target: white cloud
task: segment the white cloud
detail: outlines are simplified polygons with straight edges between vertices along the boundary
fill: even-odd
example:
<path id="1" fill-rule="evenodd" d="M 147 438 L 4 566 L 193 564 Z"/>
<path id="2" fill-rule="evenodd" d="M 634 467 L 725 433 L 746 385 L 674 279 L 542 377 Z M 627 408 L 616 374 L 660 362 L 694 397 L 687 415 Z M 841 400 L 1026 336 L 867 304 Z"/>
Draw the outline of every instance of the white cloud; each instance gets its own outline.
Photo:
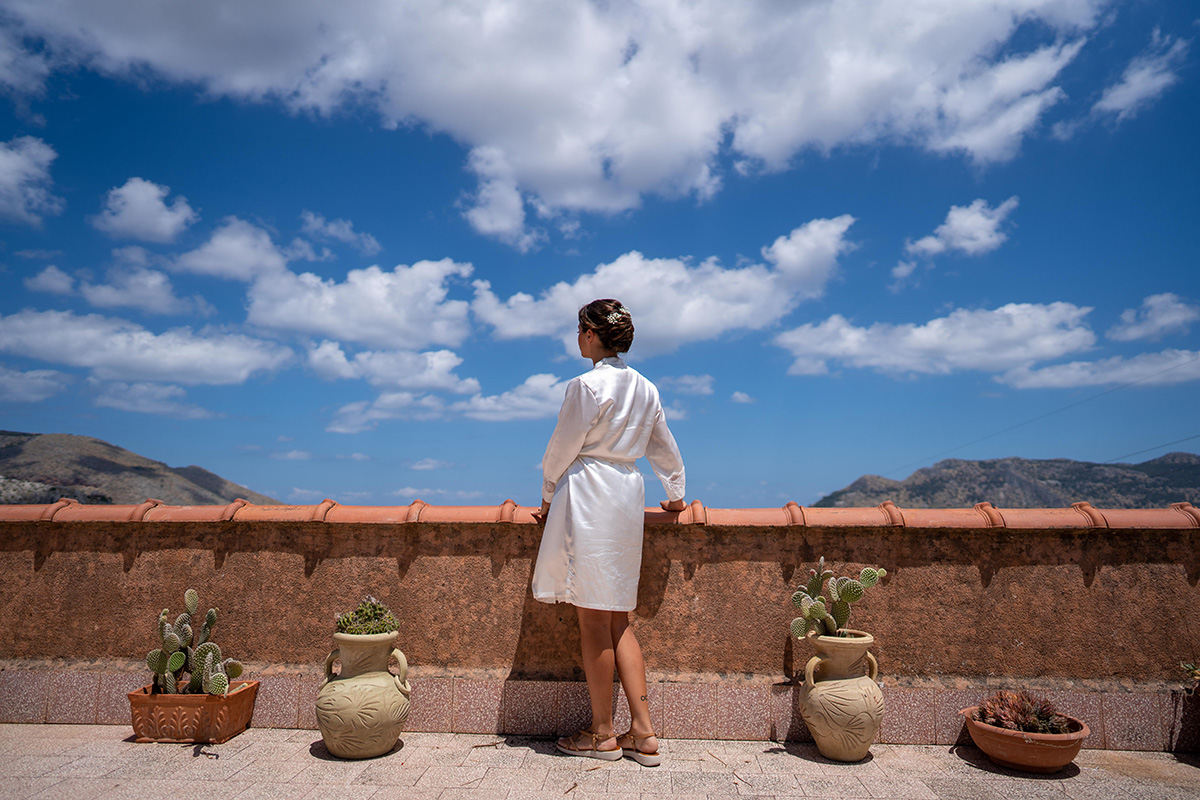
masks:
<path id="1" fill-rule="evenodd" d="M 236 217 L 227 217 L 206 243 L 196 249 L 180 255 L 174 262 L 174 267 L 182 271 L 229 279 L 250 281 L 256 277 L 285 272 L 287 257 L 274 245 L 268 232 Z"/>
<path id="2" fill-rule="evenodd" d="M 669 405 L 663 407 L 664 415 L 669 422 L 678 422 L 688 419 L 688 414 L 687 409 L 677 401 Z"/>
<path id="3" fill-rule="evenodd" d="M 70 312 L 25 310 L 5 317 L 0 315 L 0 351 L 60 364 L 91 369 L 96 377 L 105 380 L 194 384 L 239 384 L 256 373 L 273 371 L 287 362 L 293 353 L 287 348 L 243 335 L 212 332 L 195 333 L 188 328 L 178 328 L 155 334 L 134 323 L 93 314 L 78 317 Z"/>
<path id="4" fill-rule="evenodd" d="M 451 411 L 469 418 L 486 421 L 502 421 L 540 419 L 556 416 L 561 407 L 565 393 L 565 383 L 552 374 L 535 374 L 513 389 L 497 395 L 487 396 L 479 394 L 450 406 Z"/>
<path id="5" fill-rule="evenodd" d="M 740 391 L 734 391 L 731 396 L 731 401 L 742 404 L 751 404 L 756 402 L 755 398 L 744 392 Z"/>
<path id="6" fill-rule="evenodd" d="M 712 375 L 705 374 L 703 375 L 683 375 L 675 377 L 662 377 L 657 380 L 658 385 L 665 388 L 670 388 L 682 394 L 703 395 L 712 395 L 714 379 Z"/>
<path id="7" fill-rule="evenodd" d="M 24 286 L 31 291 L 68 295 L 74 293 L 74 278 L 66 273 L 55 265 L 49 265 L 38 273 L 25 279 Z"/>
<path id="8" fill-rule="evenodd" d="M 952 206 L 944 222 L 936 228 L 934 234 L 926 236 L 914 242 L 906 242 L 905 251 L 914 255 L 929 257 L 940 255 L 948 251 L 957 251 L 970 256 L 976 256 L 995 250 L 1007 240 L 1007 235 L 999 229 L 1005 219 L 1018 206 L 1018 198 L 1013 196 L 995 208 L 990 208 L 985 200 L 977 199 L 968 206 Z M 902 278 L 912 272 L 909 268 L 904 274 L 893 273 L 895 277 Z"/>
<path id="9" fill-rule="evenodd" d="M 60 213 L 64 206 L 63 200 L 53 195 L 50 189 L 52 182 L 48 168 L 58 155 L 51 146 L 39 138 L 25 136 L 14 138 L 6 143 L 0 143 L 0 217 L 35 226 L 41 226 L 42 215 L 52 215 Z"/>
<path id="10" fill-rule="evenodd" d="M 186 393 L 180 386 L 141 382 L 131 384 L 115 381 L 101 383 L 90 379 L 89 383 L 99 386 L 99 392 L 93 401 L 95 405 L 129 412 L 159 415 L 185 419 L 202 419 L 214 417 L 211 412 L 198 406 L 181 402 Z"/>
<path id="11" fill-rule="evenodd" d="M 373 429 L 382 421 L 395 419 L 430 420 L 441 418 L 445 412 L 445 402 L 438 396 L 403 391 L 382 393 L 373 401 L 358 401 L 342 406 L 326 429 L 330 433 L 357 433 Z"/>
<path id="12" fill-rule="evenodd" d="M 349 244 L 363 254 L 369 256 L 376 254 L 381 250 L 381 246 L 373 235 L 355 231 L 352 222 L 342 219 L 329 221 L 319 214 L 306 210 L 301 213 L 302 229 L 308 234 Z"/>
<path id="13" fill-rule="evenodd" d="M 31 52 L 22 46 L 20 33 L 12 28 L 0 28 L 0 86 L 12 93 L 20 95 L 37 94 L 41 92 L 45 81 L 51 71 L 50 62 L 45 54 Z"/>
<path id="14" fill-rule="evenodd" d="M 1189 304 L 1173 293 L 1162 293 L 1146 297 L 1143 301 L 1140 309 L 1127 309 L 1121 314 L 1119 323 L 1108 330 L 1105 336 L 1116 341 L 1157 340 L 1168 334 L 1186 333 L 1192 323 L 1200 319 L 1200 307 Z"/>
<path id="15" fill-rule="evenodd" d="M 62 255 L 63 251 L 59 250 L 39 249 L 23 249 L 15 252 L 14 255 L 28 259 L 50 260 Z"/>
<path id="16" fill-rule="evenodd" d="M 348 359 L 338 343 L 326 340 L 308 350 L 308 363 L 318 375 L 326 379 L 365 379 L 372 385 L 397 389 L 443 390 L 466 394 L 479 392 L 479 382 L 473 378 L 461 379 L 453 371 L 463 360 L 451 351 L 443 350 L 425 352 L 397 351 L 382 352 L 366 351 L 357 353 L 352 360 Z"/>
<path id="17" fill-rule="evenodd" d="M 347 460 L 361 462 L 372 460 L 370 455 L 359 452 L 354 452 L 347 455 L 338 455 L 334 457 L 339 460 Z M 357 493 L 360 494 L 370 494 L 368 493 Z"/>
<path id="18" fill-rule="evenodd" d="M 462 500 L 474 500 L 480 498 L 483 492 L 475 490 L 449 490 L 430 488 L 404 487 L 390 492 L 390 495 L 405 498 L 417 498 L 423 496 Z"/>
<path id="19" fill-rule="evenodd" d="M 311 452 L 303 450 L 295 449 L 290 451 L 273 453 L 269 456 L 273 459 L 280 460 L 310 460 L 312 456 Z"/>
<path id="20" fill-rule="evenodd" d="M 640 355 L 669 352 L 686 343 L 711 340 L 738 330 L 758 330 L 775 323 L 802 299 L 818 295 L 836 269 L 838 256 L 852 246 L 844 237 L 855 218 L 845 215 L 836 218 L 812 220 L 763 250 L 763 255 L 774 267 L 758 264 L 726 269 L 713 258 L 694 266 L 682 259 L 649 259 L 634 250 L 577 278 L 574 283 L 559 282 L 543 292 L 539 299 L 521 292 L 501 302 L 486 281 L 475 281 L 476 295 L 471 308 L 479 319 L 492 326 L 500 339 L 540 336 L 560 338 L 568 354 L 574 355 L 578 308 L 599 297 L 618 297 L 632 312 L 636 332 L 633 351 Z"/>
<path id="21" fill-rule="evenodd" d="M 807 324 L 778 335 L 773 342 L 791 352 L 795 359 L 788 374 L 816 375 L 828 373 L 830 361 L 837 361 L 849 367 L 866 368 L 889 374 L 923 373 L 944 374 L 965 370 L 1000 372 L 1091 348 L 1096 336 L 1084 325 L 1084 318 L 1092 309 L 1061 302 L 1047 304 L 1009 304 L 993 310 L 957 310 L 921 325 L 877 323 L 865 328 L 855 326 L 840 315 L 833 315 L 824 322 Z"/>
<path id="22" fill-rule="evenodd" d="M 114 237 L 129 238 L 158 243 L 170 243 L 191 224 L 199 218 L 183 196 L 177 196 L 169 205 L 165 202 L 170 188 L 136 177 L 130 177 L 123 186 L 113 188 L 107 193 L 101 213 L 92 219 L 93 226 Z"/>
<path id="23" fill-rule="evenodd" d="M 80 283 L 79 293 L 91 305 L 102 308 L 132 307 L 148 313 L 163 314 L 191 313 L 195 311 L 205 312 L 211 309 L 201 297 L 187 300 L 176 297 L 170 279 L 164 274 L 156 270 L 139 267 L 118 267 L 107 271 L 107 284 Z"/>
<path id="24" fill-rule="evenodd" d="M 1092 109 L 1095 114 L 1114 115 L 1119 122 L 1130 119 L 1158 98 L 1179 80 L 1178 70 L 1185 61 L 1189 43 L 1169 36 L 1164 36 L 1156 29 L 1149 48 L 1129 63 L 1118 82 L 1108 87 Z"/>
<path id="25" fill-rule="evenodd" d="M 1200 352 L 1170 349 L 1157 353 L 1145 353 L 1129 358 L 1118 356 L 1091 362 L 1079 361 L 1036 369 L 1027 366 L 1019 367 L 997 377 L 997 381 L 1019 388 L 1069 388 L 1120 383 L 1136 383 L 1147 386 L 1176 384 L 1200 379 Z"/>
<path id="26" fill-rule="evenodd" d="M 259 326 L 398 350 L 413 350 L 432 344 L 456 346 L 470 333 L 467 301 L 447 300 L 450 282 L 455 278 L 469 277 L 472 266 L 444 259 L 439 261 L 420 261 L 410 266 L 399 265 L 389 272 L 376 266 L 350 271 L 343 283 L 323 279 L 311 273 L 297 274 L 286 270 L 263 276 L 250 287 L 248 321 Z"/>
<path id="27" fill-rule="evenodd" d="M 410 469 L 423 471 L 450 468 L 454 466 L 452 462 L 443 461 L 431 458 L 424 458 L 410 465 Z"/>
<path id="28" fill-rule="evenodd" d="M 0 402 L 16 403 L 21 402 L 40 402 L 62 391 L 70 381 L 70 377 L 54 370 L 38 370 L 22 371 L 12 370 L 0 365 Z"/>
<path id="29" fill-rule="evenodd" d="M 742 172 L 786 168 L 799 155 L 848 145 L 905 144 L 935 152 L 963 153 L 979 164 L 1010 158 L 1064 94 L 1055 83 L 1108 8 L 1105 0 L 931 0 L 919 6 L 893 0 L 782 4 L 769 2 L 597 3 L 575 0 L 519 3 L 479 0 L 466 14 L 432 0 L 393 4 L 332 5 L 314 0 L 241 4 L 235 13 L 220 13 L 206 4 L 179 4 L 148 14 L 141 5 L 109 0 L 12 0 L 6 5 L 14 28 L 48 41 L 48 49 L 108 75 L 155 77 L 254 102 L 274 102 L 322 114 L 371 106 L 387 126 L 422 125 L 470 147 L 469 166 L 479 183 L 466 215 L 476 228 L 521 247 L 532 246 L 525 205 L 552 215 L 635 209 L 646 195 L 709 197 L 722 185 L 721 165 L 728 155 Z M 40 82 L 46 70 L 31 53 L 21 53 L 15 82 L 25 86 Z"/>

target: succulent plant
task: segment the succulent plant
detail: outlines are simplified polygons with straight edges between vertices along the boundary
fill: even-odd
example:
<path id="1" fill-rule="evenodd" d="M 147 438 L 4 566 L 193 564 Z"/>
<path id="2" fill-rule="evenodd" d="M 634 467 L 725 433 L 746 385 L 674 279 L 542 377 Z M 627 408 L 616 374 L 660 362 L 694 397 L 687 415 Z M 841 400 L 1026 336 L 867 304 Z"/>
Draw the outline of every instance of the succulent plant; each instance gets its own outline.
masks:
<path id="1" fill-rule="evenodd" d="M 867 589 L 875 585 L 888 574 L 884 568 L 864 567 L 858 577 L 835 577 L 833 571 L 825 569 L 825 559 L 821 557 L 816 568 L 809 569 L 807 584 L 798 587 L 792 596 L 792 602 L 802 613 L 791 622 L 791 632 L 801 640 L 810 632 L 815 632 L 819 635 L 835 635 L 846 628 L 851 612 L 851 605 L 861 599 Z"/>
<path id="2" fill-rule="evenodd" d="M 145 662 L 153 674 L 152 693 L 205 693 L 224 696 L 228 691 L 229 682 L 239 677 L 243 671 L 242 664 L 232 659 L 222 659 L 219 646 L 210 639 L 219 613 L 214 607 L 208 610 L 198 633 L 194 631 L 192 624 L 199 609 L 199 595 L 194 589 L 188 589 L 184 594 L 185 610 L 171 622 L 169 609 L 163 608 L 158 618 L 158 632 L 162 645 L 149 653 Z"/>
<path id="3" fill-rule="evenodd" d="M 1186 674 L 1188 679 L 1192 682 L 1191 687 L 1185 688 L 1185 692 L 1193 696 L 1200 687 L 1200 668 L 1193 663 L 1187 663 L 1181 662 L 1180 667 Z"/>
<path id="4" fill-rule="evenodd" d="M 1049 700 L 1026 691 L 1013 691 L 1003 690 L 995 693 L 981 702 L 974 715 L 976 721 L 996 727 L 1029 733 L 1040 733 L 1059 734 L 1071 732 L 1071 722 L 1069 718 L 1061 714 Z"/>
<path id="5" fill-rule="evenodd" d="M 337 631 L 341 633 L 360 634 L 374 634 L 395 632 L 399 629 L 399 621 L 388 608 L 371 595 L 367 595 L 365 599 L 352 611 L 341 614 L 336 617 Z"/>

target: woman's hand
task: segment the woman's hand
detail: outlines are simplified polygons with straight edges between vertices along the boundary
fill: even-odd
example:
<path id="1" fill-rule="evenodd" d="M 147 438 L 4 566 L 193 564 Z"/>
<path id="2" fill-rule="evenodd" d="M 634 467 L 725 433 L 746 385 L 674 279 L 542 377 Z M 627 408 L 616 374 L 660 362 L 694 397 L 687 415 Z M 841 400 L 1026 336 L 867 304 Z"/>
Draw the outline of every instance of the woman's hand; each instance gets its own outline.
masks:
<path id="1" fill-rule="evenodd" d="M 660 501 L 660 505 L 665 511 L 672 512 L 682 512 L 686 507 L 685 501 L 681 499 L 678 500 L 668 501 Z"/>
<path id="2" fill-rule="evenodd" d="M 532 514 L 535 520 L 540 524 L 544 524 L 546 520 L 546 516 L 550 508 L 550 503 L 543 500 L 540 509 Z"/>

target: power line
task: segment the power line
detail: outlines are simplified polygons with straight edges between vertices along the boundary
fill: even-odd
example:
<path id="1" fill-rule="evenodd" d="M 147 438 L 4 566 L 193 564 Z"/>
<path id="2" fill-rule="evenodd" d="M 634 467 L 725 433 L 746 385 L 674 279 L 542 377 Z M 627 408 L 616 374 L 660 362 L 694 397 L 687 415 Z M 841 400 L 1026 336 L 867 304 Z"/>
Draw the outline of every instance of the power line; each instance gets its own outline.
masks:
<path id="1" fill-rule="evenodd" d="M 1124 383 L 1094 395 L 1023 421 L 957 446 L 908 463 L 889 470 L 886 474 L 893 474 L 917 464 L 923 463 L 995 437 L 1078 406 L 1120 390 L 1145 381 L 1198 360 L 1200 360 L 1200 353 L 1192 357 L 1138 379 Z"/>
<path id="2" fill-rule="evenodd" d="M 1200 434 L 1191 436 L 1180 439 L 1123 455 L 1101 463 L 1109 464 L 1120 461 L 1131 456 L 1138 455 L 1165 447 L 1199 438 Z"/>

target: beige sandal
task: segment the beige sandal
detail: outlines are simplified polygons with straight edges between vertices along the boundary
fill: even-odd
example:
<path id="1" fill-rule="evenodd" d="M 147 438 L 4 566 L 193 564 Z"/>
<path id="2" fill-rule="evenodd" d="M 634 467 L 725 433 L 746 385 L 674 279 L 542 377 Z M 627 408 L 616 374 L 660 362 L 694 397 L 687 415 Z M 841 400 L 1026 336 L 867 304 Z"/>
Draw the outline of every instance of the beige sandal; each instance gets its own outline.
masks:
<path id="1" fill-rule="evenodd" d="M 622 747 L 623 755 L 631 757 L 640 764 L 644 766 L 659 766 L 662 762 L 662 757 L 657 749 L 652 752 L 647 752 L 640 749 L 637 744 L 639 740 L 643 741 L 652 738 L 657 738 L 653 731 L 647 734 L 641 735 L 634 734 L 630 731 L 618 737 L 618 742 L 627 737 L 632 740 L 633 747 Z"/>
<path id="2" fill-rule="evenodd" d="M 615 737 L 611 735 L 607 736 L 595 733 L 589 730 L 583 729 L 572 737 L 564 737 L 556 742 L 556 746 L 559 751 L 568 755 L 594 758 L 609 761 L 616 761 L 622 758 L 623 752 L 620 746 L 610 750 L 598 748 L 600 743 Z M 584 736 L 591 739 L 591 747 L 578 747 Z"/>

